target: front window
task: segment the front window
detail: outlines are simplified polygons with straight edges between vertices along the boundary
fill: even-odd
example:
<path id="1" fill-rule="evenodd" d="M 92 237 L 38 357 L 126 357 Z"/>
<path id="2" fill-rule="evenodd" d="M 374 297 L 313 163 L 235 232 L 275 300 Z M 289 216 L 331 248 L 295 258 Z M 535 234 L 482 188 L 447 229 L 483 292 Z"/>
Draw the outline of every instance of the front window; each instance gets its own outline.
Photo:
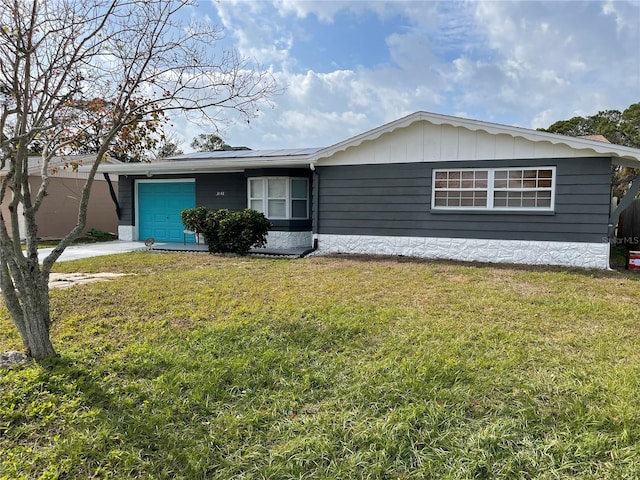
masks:
<path id="1" fill-rule="evenodd" d="M 552 211 L 554 207 L 555 179 L 555 167 L 537 167 L 531 168 L 457 169 L 433 171 L 433 182 L 432 203 L 433 209 L 469 210 L 521 210 Z"/>
<path id="2" fill-rule="evenodd" d="M 263 213 L 270 219 L 308 219 L 309 213 L 309 182 L 308 178 L 284 177 L 257 177 L 248 179 L 248 201 L 249 207 Z"/>

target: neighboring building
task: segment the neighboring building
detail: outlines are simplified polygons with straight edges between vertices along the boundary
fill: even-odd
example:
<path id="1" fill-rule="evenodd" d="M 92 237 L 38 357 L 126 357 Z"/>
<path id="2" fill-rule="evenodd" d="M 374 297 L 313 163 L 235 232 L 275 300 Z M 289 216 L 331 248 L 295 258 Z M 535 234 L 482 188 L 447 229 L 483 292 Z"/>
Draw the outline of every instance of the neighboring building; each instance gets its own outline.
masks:
<path id="1" fill-rule="evenodd" d="M 640 168 L 640 150 L 590 140 L 424 112 L 418 112 L 329 147 L 317 149 L 218 152 L 185 154 L 167 162 L 100 166 L 100 171 L 119 174 L 121 214 L 119 236 L 124 240 L 184 241 L 179 210 L 196 206 L 237 209 L 250 207 L 264 212 L 274 225 L 268 239 L 268 248 L 315 246 L 320 252 L 403 255 L 430 258 L 608 268 L 609 234 L 617 220 L 618 211 L 611 213 L 611 163 Z M 634 197 L 639 185 L 629 191 Z"/>
<path id="2" fill-rule="evenodd" d="M 83 187 L 89 174 L 75 170 L 74 166 L 91 166 L 95 160 L 95 156 L 87 155 L 71 155 L 52 158 L 49 164 L 49 172 L 50 178 L 46 196 L 36 216 L 36 220 L 38 227 L 38 237 L 45 239 L 58 239 L 63 237 L 71 231 L 77 224 L 79 204 Z M 90 197 L 87 215 L 87 222 L 83 234 L 93 229 L 108 232 L 116 233 L 118 229 L 118 219 L 114 202 L 110 194 L 108 184 L 102 173 L 98 173 L 95 178 Z M 30 187 L 32 192 L 37 192 L 42 182 L 41 169 L 41 158 L 33 156 L 29 160 L 29 167 Z M 9 218 L 8 206 L 11 201 L 10 193 L 1 204 L 2 212 L 5 219 Z M 105 164 L 120 164 L 119 161 L 109 159 Z M 20 224 L 21 237 L 24 238 L 24 224 Z M 113 187 L 117 195 L 117 177 L 113 183 Z M 7 227 L 11 232 L 11 225 L 7 221 Z"/>

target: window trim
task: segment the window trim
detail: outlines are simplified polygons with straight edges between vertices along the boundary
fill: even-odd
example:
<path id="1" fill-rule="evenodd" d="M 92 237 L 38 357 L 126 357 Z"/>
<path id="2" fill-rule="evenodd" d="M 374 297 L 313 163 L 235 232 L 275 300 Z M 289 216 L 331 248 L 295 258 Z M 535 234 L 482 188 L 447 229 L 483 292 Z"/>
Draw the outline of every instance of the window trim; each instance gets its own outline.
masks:
<path id="1" fill-rule="evenodd" d="M 450 211 L 463 211 L 471 213 L 476 212 L 503 212 L 516 213 L 520 212 L 531 213 L 547 213 L 555 211 L 556 182 L 556 166 L 512 166 L 508 167 L 474 168 L 446 168 L 432 169 L 431 210 L 435 212 Z M 466 206 L 436 206 L 436 192 L 452 190 L 464 190 L 461 188 L 436 188 L 436 174 L 440 172 L 454 172 L 487 172 L 487 185 L 486 189 L 480 188 L 472 188 L 466 189 L 472 191 L 486 191 L 487 195 L 487 205 L 482 207 Z M 551 170 L 551 187 L 533 187 L 523 188 L 495 187 L 495 173 L 499 171 L 515 171 L 519 171 L 534 170 L 538 171 L 543 170 Z M 510 206 L 498 207 L 494 206 L 494 195 L 496 191 L 509 191 L 522 192 L 531 191 L 535 192 L 546 191 L 550 191 L 551 195 L 549 207 L 508 207 Z"/>
<path id="2" fill-rule="evenodd" d="M 270 220 L 308 220 L 310 217 L 309 213 L 310 199 L 309 184 L 310 186 L 309 178 L 305 177 L 291 176 L 261 176 L 259 177 L 248 177 L 247 190 L 247 200 L 248 208 L 252 208 L 251 205 L 252 200 L 261 200 L 262 202 L 264 215 Z M 285 185 L 285 216 L 274 217 L 269 215 L 269 207 L 268 184 L 269 180 L 286 180 Z M 292 197 L 292 180 L 304 180 L 306 184 L 306 198 L 296 197 Z M 292 217 L 293 210 L 292 203 L 294 200 L 298 201 L 302 200 L 306 201 L 306 216 L 302 217 Z M 262 181 L 262 197 L 251 197 L 251 181 Z"/>

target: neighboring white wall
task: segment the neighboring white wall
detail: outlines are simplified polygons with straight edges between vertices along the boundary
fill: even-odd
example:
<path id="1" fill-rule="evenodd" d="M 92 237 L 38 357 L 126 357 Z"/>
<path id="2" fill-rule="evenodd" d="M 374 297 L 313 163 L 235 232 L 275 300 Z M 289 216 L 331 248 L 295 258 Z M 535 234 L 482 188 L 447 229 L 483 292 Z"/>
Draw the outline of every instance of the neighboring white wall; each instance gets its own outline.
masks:
<path id="1" fill-rule="evenodd" d="M 135 227 L 133 226 L 121 225 L 118 228 L 118 236 L 119 240 L 128 241 L 133 241 L 138 239 L 134 237 Z"/>
<path id="2" fill-rule="evenodd" d="M 337 253 L 360 254 L 398 255 L 437 259 L 450 259 L 454 260 L 539 265 L 553 265 L 605 269 L 609 269 L 609 243 L 550 242 L 546 241 L 468 239 L 462 238 L 439 238 L 339 235 L 319 234 L 318 239 L 318 254 Z"/>
<path id="3" fill-rule="evenodd" d="M 295 232 L 269 231 L 267 238 L 267 243 L 265 248 L 276 249 L 300 248 L 311 247 L 312 245 L 312 232 Z"/>

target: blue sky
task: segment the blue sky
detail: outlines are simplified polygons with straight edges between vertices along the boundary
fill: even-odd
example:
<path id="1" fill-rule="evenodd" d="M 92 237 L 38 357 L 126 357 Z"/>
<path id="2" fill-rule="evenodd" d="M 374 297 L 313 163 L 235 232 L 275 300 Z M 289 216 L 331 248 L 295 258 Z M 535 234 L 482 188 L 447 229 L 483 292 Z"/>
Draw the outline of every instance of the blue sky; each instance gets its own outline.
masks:
<path id="1" fill-rule="evenodd" d="M 284 91 L 249 124 L 236 123 L 223 127 L 221 133 L 228 143 L 257 149 L 327 146 L 410 113 L 422 110 L 532 128 L 545 127 L 556 121 L 578 115 L 590 115 L 605 109 L 623 109 L 640 99 L 640 1 L 389 1 L 201 0 L 189 13 L 223 28 L 226 38 L 217 47 L 236 48 L 240 54 L 270 69 Z M 211 131 L 208 126 L 195 127 L 176 120 L 176 128 L 185 150 L 195 133 Z"/>
<path id="2" fill-rule="evenodd" d="M 396 32 L 398 28 L 402 28 L 402 19 L 396 18 L 382 19 L 373 12 L 364 12 L 360 14 L 348 11 L 335 17 L 331 23 L 324 22 L 312 15 L 298 21 L 296 27 L 296 41 L 291 46 L 290 55 L 298 61 L 296 66 L 298 71 L 312 70 L 325 73 L 338 69 L 352 69 L 362 65 L 371 67 L 389 62 L 390 58 L 385 41 L 386 37 Z"/>

